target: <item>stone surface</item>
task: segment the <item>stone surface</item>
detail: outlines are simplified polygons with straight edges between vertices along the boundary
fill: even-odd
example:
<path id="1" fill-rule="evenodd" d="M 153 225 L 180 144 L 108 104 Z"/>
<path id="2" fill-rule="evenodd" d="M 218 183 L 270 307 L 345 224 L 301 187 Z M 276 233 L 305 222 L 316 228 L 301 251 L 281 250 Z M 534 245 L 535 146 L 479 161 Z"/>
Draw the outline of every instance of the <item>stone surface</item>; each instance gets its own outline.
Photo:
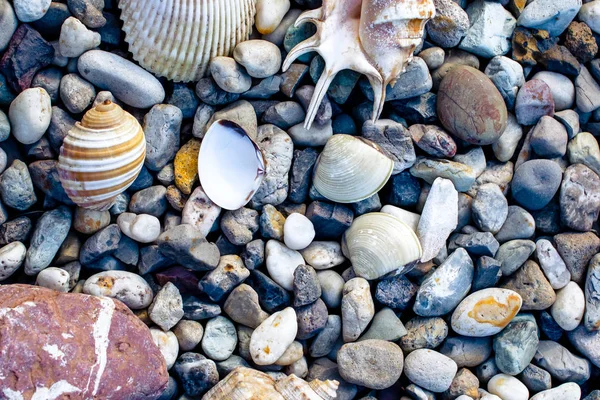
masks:
<path id="1" fill-rule="evenodd" d="M 526 209 L 531 210 L 538 210 L 547 205 L 558 190 L 561 183 L 562 173 L 560 166 L 552 160 L 533 160 L 524 162 L 515 172 L 511 187 L 513 198 Z"/>
<path id="2" fill-rule="evenodd" d="M 554 237 L 554 242 L 559 253 L 571 275 L 572 280 L 579 283 L 584 281 L 587 265 L 594 255 L 600 251 L 600 239 L 594 234 L 589 232 L 587 233 L 563 233 L 559 234 Z"/>
<path id="3" fill-rule="evenodd" d="M 224 305 L 224 310 L 231 319 L 240 324 L 246 325 L 251 328 L 257 328 L 269 315 L 261 309 L 259 302 L 259 296 L 253 288 L 245 284 L 241 284 L 235 288 L 227 298 Z"/>
<path id="4" fill-rule="evenodd" d="M 498 374 L 491 378 L 487 385 L 488 391 L 493 395 L 495 395 L 504 400 L 525 400 L 529 398 L 529 392 L 526 386 L 515 377 L 505 374 Z"/>
<path id="5" fill-rule="evenodd" d="M 512 290 L 520 295 L 522 299 L 522 310 L 543 310 L 551 306 L 556 301 L 556 295 L 549 282 L 545 277 L 538 264 L 533 261 L 529 260 L 520 268 L 506 280 L 502 287 Z"/>
<path id="6" fill-rule="evenodd" d="M 466 33 L 469 28 L 469 18 L 466 12 L 456 3 L 450 0 L 435 0 L 436 16 L 426 25 L 427 33 L 433 42 L 445 48 L 449 48 L 457 46 Z"/>
<path id="7" fill-rule="evenodd" d="M 535 125 L 542 116 L 553 116 L 555 109 L 554 100 L 549 86 L 543 81 L 539 79 L 532 79 L 524 84 L 517 94 L 515 106 L 515 114 L 518 122 L 523 125 Z"/>
<path id="8" fill-rule="evenodd" d="M 575 355 L 558 343 L 547 340 L 542 340 L 539 343 L 534 359 L 535 364 L 549 372 L 554 379 L 561 381 L 569 381 L 577 383 L 581 383 L 589 379 L 591 364 L 587 359 Z"/>
<path id="9" fill-rule="evenodd" d="M 192 225 L 182 224 L 163 232 L 159 237 L 157 242 L 161 253 L 165 256 L 172 259 L 189 268 L 198 271 L 212 270 L 218 265 L 220 253 L 215 244 L 207 242 L 200 233 Z"/>
<path id="10" fill-rule="evenodd" d="M 50 265 L 54 257 L 68 234 L 72 219 L 71 212 L 66 206 L 62 206 L 54 210 L 44 213 L 37 223 L 32 235 L 24 265 L 25 274 L 34 275 Z M 52 231 L 52 235 L 47 234 Z"/>
<path id="11" fill-rule="evenodd" d="M 511 321 L 503 331 L 494 338 L 494 348 L 496 365 L 504 373 L 510 375 L 515 375 L 520 373 L 529 365 L 535 354 L 539 341 L 539 335 L 535 318 L 529 314 L 521 314 Z"/>
<path id="12" fill-rule="evenodd" d="M 344 342 L 348 342 L 355 341 L 362 333 L 371 321 L 375 313 L 374 303 L 370 291 L 370 287 L 368 281 L 363 278 L 355 278 L 346 282 L 344 286 L 341 306 L 342 318 L 343 336 Z"/>
<path id="13" fill-rule="evenodd" d="M 555 248 L 549 240 L 545 239 L 539 239 L 536 243 L 536 255 L 540 265 L 544 273 L 551 285 L 553 289 L 559 289 L 567 285 L 571 279 L 571 274 L 567 268 L 565 263 Z"/>
<path id="14" fill-rule="evenodd" d="M 444 341 L 448 334 L 448 326 L 442 318 L 416 317 L 407 322 L 405 327 L 406 334 L 400 338 L 399 346 L 401 346 L 402 350 L 408 353 L 415 350 L 424 348 L 435 349 Z"/>
<path id="15" fill-rule="evenodd" d="M 582 164 L 575 164 L 570 166 L 566 169 L 564 174 L 560 192 L 561 222 L 566 226 L 572 229 L 580 231 L 588 231 L 592 229 L 592 225 L 598 218 L 598 214 L 600 211 L 600 179 L 596 173 L 586 166 Z"/>
<path id="16" fill-rule="evenodd" d="M 427 390 L 437 393 L 443 392 L 449 388 L 457 371 L 457 365 L 453 360 L 435 351 L 427 349 L 420 349 L 414 351 L 408 355 L 405 360 L 404 373 L 410 381 Z"/>
<path id="17" fill-rule="evenodd" d="M 299 252 L 290 249 L 278 241 L 272 240 L 267 242 L 266 249 L 266 266 L 272 279 L 287 290 L 293 290 L 293 278 L 295 269 L 300 265 L 305 264 L 303 257 Z"/>
<path id="18" fill-rule="evenodd" d="M 145 163 L 146 167 L 153 171 L 159 171 L 174 159 L 180 144 L 180 130 L 183 117 L 181 110 L 174 106 L 164 104 L 160 104 L 152 107 L 149 112 L 145 115 L 143 127 L 146 141 L 146 156 Z"/>
<path id="19" fill-rule="evenodd" d="M 577 14 L 582 4 L 576 0 L 570 0 L 557 4 L 548 0 L 537 1 L 535 4 L 528 4 L 521 13 L 518 20 L 518 25 L 530 28 L 534 28 L 542 30 L 547 30 L 551 36 L 558 36 L 562 33 Z"/>
<path id="20" fill-rule="evenodd" d="M 505 101 L 508 109 L 510 110 L 514 109 L 517 94 L 519 89 L 525 82 L 523 68 L 518 62 L 514 61 L 507 57 L 501 56 L 496 56 L 489 61 L 484 73 L 489 77 L 501 94 Z"/>
<path id="21" fill-rule="evenodd" d="M 492 343 L 491 339 L 486 337 L 482 338 L 477 338 L 461 336 L 454 336 L 446 339 L 439 350 L 441 353 L 454 360 L 459 368 L 466 367 L 475 367 L 481 365 L 485 365 L 484 361 L 488 359 L 492 352 Z"/>
<path id="22" fill-rule="evenodd" d="M 362 127 L 362 136 L 365 138 L 374 142 L 380 146 L 386 155 L 394 161 L 394 165 L 392 174 L 397 174 L 410 167 L 415 163 L 416 158 L 413 144 L 410 135 L 402 125 L 392 120 L 380 119 L 375 123 L 371 120 L 366 120 Z"/>
<path id="23" fill-rule="evenodd" d="M 585 300 L 584 293 L 578 284 L 574 282 L 570 282 L 564 287 L 556 292 L 556 300 L 549 311 L 555 321 L 563 330 L 568 331 L 574 330 L 581 322 L 583 318 L 586 304 Z"/>
<path id="24" fill-rule="evenodd" d="M 252 334 L 250 342 L 250 353 L 254 362 L 258 365 L 271 365 L 281 357 L 289 346 L 293 342 L 297 332 L 296 312 L 291 308 L 287 308 L 279 312 L 273 314 L 257 327 Z"/>

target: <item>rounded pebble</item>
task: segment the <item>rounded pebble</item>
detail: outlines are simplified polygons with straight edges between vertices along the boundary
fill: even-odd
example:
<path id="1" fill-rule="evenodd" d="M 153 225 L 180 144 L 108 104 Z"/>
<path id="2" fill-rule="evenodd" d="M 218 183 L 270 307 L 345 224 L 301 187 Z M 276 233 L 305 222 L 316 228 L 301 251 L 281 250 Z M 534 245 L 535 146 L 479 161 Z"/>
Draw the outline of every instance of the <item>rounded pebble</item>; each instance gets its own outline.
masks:
<path id="1" fill-rule="evenodd" d="M 297 213 L 293 213 L 286 218 L 284 226 L 284 241 L 287 247 L 293 250 L 300 250 L 309 246 L 315 236 L 315 230 L 312 222 L 308 218 L 301 214 Z"/>
<path id="2" fill-rule="evenodd" d="M 11 104 L 9 110 L 9 117 L 12 129 L 13 136 L 20 142 L 24 144 L 31 144 L 36 142 L 41 138 L 48 128 L 50 124 L 52 113 L 51 99 L 46 90 L 39 88 L 30 88 L 21 92 Z"/>
<path id="3" fill-rule="evenodd" d="M 56 291 L 63 292 L 69 292 L 69 282 L 70 276 L 68 272 L 60 268 L 53 267 L 49 267 L 39 272 L 36 281 L 36 285 L 48 288 Z"/>
<path id="4" fill-rule="evenodd" d="M 138 275 L 127 271 L 105 271 L 93 275 L 84 282 L 83 293 L 99 296 L 105 296 L 115 298 L 123 302 L 131 309 L 140 309 L 148 307 L 153 299 L 153 294 L 152 290 L 146 281 Z"/>
<path id="5" fill-rule="evenodd" d="M 422 388 L 436 393 L 440 393 L 448 390 L 458 369 L 456 363 L 448 357 L 436 351 L 427 349 L 419 349 L 407 354 L 404 365 L 404 373 L 409 380 Z"/>
<path id="6" fill-rule="evenodd" d="M 278 47 L 272 43 L 265 40 L 249 40 L 241 43 L 236 46 L 233 53 L 233 57 L 237 63 L 243 66 L 251 77 L 258 78 L 267 78 L 277 73 L 281 66 L 281 53 Z M 287 2 L 289 8 L 289 0 L 283 0 Z"/>
<path id="7" fill-rule="evenodd" d="M 17 16 L 20 21 L 25 23 L 32 22 L 36 21 L 42 18 L 50 8 L 51 0 L 14 0 L 14 10 Z"/>
<path id="8" fill-rule="evenodd" d="M 512 376 L 504 374 L 498 374 L 491 378 L 487 386 L 489 392 L 498 396 L 503 400 L 529 400 L 529 392 L 526 386 L 516 378 Z"/>
<path id="9" fill-rule="evenodd" d="M 134 240 L 135 240 L 141 243 L 151 243 L 158 239 L 161 232 L 160 220 L 154 216 L 147 214 L 121 213 L 117 219 L 117 223 L 122 233 Z"/>
<path id="10" fill-rule="evenodd" d="M 585 297 L 583 291 L 577 283 L 571 281 L 564 287 L 556 292 L 556 299 L 550 310 L 551 315 L 559 326 L 566 331 L 574 330 L 582 321 L 585 310 Z"/>

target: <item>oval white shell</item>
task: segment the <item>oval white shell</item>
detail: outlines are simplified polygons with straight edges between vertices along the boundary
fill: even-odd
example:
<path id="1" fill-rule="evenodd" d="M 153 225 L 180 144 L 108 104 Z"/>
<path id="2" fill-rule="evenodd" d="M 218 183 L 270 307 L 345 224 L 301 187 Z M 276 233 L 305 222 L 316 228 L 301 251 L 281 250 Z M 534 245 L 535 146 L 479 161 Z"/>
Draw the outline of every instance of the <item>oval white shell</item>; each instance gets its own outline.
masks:
<path id="1" fill-rule="evenodd" d="M 246 133 L 243 128 L 233 122 L 224 120 L 217 120 L 209 128 L 202 141 L 198 158 L 198 172 L 201 186 L 209 198 L 216 204 L 224 209 L 235 210 L 247 204 L 259 187 L 265 175 L 265 160 L 259 147 Z"/>
<path id="2" fill-rule="evenodd" d="M 197 81 L 203 76 L 211 59 L 217 56 L 229 56 L 237 44 L 248 39 L 251 32 L 255 13 L 255 0 L 119 0 L 119 5 L 125 38 L 134 59 L 146 70 L 175 81 Z"/>
<path id="3" fill-rule="evenodd" d="M 384 154 L 375 143 L 363 138 L 339 134 L 331 137 L 327 142 L 317 161 L 313 178 L 313 184 L 320 194 L 333 201 L 341 203 L 351 203 L 363 200 L 375 194 L 386 184 L 392 173 L 394 164 L 392 160 Z"/>
<path id="4" fill-rule="evenodd" d="M 146 143 L 142 128 L 136 119 L 116 104 L 108 100 L 85 113 L 81 122 L 77 122 L 74 128 L 69 131 L 61 147 L 57 168 L 60 180 L 65 191 L 71 200 L 81 207 L 101 211 L 109 209 L 117 196 L 128 188 L 140 173 L 145 159 Z"/>
<path id="5" fill-rule="evenodd" d="M 355 219 L 350 227 L 344 234 L 342 240 L 342 249 L 345 255 L 350 259 L 356 275 L 369 280 L 377 279 L 397 269 L 399 273 L 408 272 L 410 266 L 406 266 L 419 259 L 422 255 L 422 248 L 414 231 L 407 225 L 395 216 L 379 212 L 375 212 L 362 215 Z"/>

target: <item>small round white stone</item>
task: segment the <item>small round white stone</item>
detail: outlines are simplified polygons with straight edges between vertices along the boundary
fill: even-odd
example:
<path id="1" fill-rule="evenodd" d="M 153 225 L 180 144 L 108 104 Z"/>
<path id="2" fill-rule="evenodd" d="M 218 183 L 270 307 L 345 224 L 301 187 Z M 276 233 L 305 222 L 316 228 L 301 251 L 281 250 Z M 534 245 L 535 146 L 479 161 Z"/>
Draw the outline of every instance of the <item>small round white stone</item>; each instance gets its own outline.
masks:
<path id="1" fill-rule="evenodd" d="M 104 271 L 93 275 L 86 280 L 83 289 L 83 293 L 98 296 L 103 296 L 115 298 L 121 301 L 131 309 L 142 309 L 147 307 L 152 303 L 153 297 L 153 293 L 148 283 L 140 275 L 126 271 L 113 270 L 111 271 Z"/>
<path id="2" fill-rule="evenodd" d="M 581 389 L 579 385 L 573 382 L 568 382 L 554 388 L 550 389 L 540 392 L 531 398 L 530 400 L 579 400 L 581 397 Z"/>
<path id="3" fill-rule="evenodd" d="M 51 0 L 14 0 L 13 2 L 14 10 L 19 20 L 24 23 L 36 21 L 42 18 L 47 12 L 51 4 Z"/>
<path id="4" fill-rule="evenodd" d="M 305 248 L 310 245 L 315 236 L 315 231 L 312 222 L 304 215 L 297 213 L 291 213 L 286 219 L 284 226 L 284 242 L 289 249 L 296 250 L 300 250 Z"/>
<path id="5" fill-rule="evenodd" d="M 143 243 L 150 243 L 155 241 L 159 236 L 161 232 L 160 221 L 154 216 L 147 214 L 121 213 L 117 219 L 117 223 L 120 229 L 125 235 L 138 242 Z"/>
<path id="6" fill-rule="evenodd" d="M 266 262 L 267 269 L 271 278 L 285 289 L 289 291 L 293 290 L 294 270 L 300 265 L 305 263 L 305 261 L 300 253 L 294 250 L 292 250 L 283 244 L 275 240 L 269 240 L 265 246 Z"/>
<path id="7" fill-rule="evenodd" d="M 78 57 L 86 51 L 94 48 L 100 45 L 101 41 L 101 35 L 98 33 L 90 30 L 81 22 L 76 18 L 69 16 L 62 25 L 59 40 L 59 49 L 62 56 L 71 58 Z"/>
<path id="8" fill-rule="evenodd" d="M 60 292 L 69 292 L 69 282 L 70 276 L 68 272 L 60 268 L 53 267 L 49 267 L 39 272 L 36 281 L 36 285 L 50 289 Z"/>
<path id="9" fill-rule="evenodd" d="M 290 0 L 258 0 L 256 4 L 256 11 L 255 24 L 258 31 L 262 34 L 270 34 L 278 27 L 291 5 Z"/>
<path id="10" fill-rule="evenodd" d="M 574 330 L 580 323 L 583 317 L 585 310 L 585 296 L 582 290 L 578 284 L 572 281 L 563 288 L 557 291 L 556 296 L 556 300 L 552 306 L 550 311 L 553 318 L 560 327 L 566 331 Z"/>
<path id="11" fill-rule="evenodd" d="M 281 311 L 275 313 L 261 323 L 253 332 L 251 336 L 249 350 L 253 361 L 258 365 L 270 365 L 275 363 L 285 352 L 294 341 L 298 328 L 297 324 L 296 313 L 293 308 L 289 307 Z"/>
<path id="12" fill-rule="evenodd" d="M 579 20 L 585 23 L 589 26 L 591 30 L 600 35 L 600 0 L 595 0 L 584 4 L 580 9 L 578 14 Z"/>
<path id="13" fill-rule="evenodd" d="M 173 332 L 169 331 L 165 332 L 159 329 L 151 328 L 150 331 L 153 340 L 159 349 L 164 358 L 166 362 L 167 370 L 171 369 L 176 361 L 179 350 L 179 346 L 177 338 Z"/>
<path id="14" fill-rule="evenodd" d="M 456 362 L 444 355 L 436 351 L 428 349 L 417 349 L 406 356 L 404 368 L 404 372 L 409 380 L 424 389 L 437 393 L 443 392 L 449 388 L 456 373 L 458 368 Z"/>
<path id="15" fill-rule="evenodd" d="M 529 400 L 529 391 L 525 385 L 515 377 L 505 374 L 498 374 L 491 378 L 487 386 L 490 393 L 498 396 L 503 400 Z"/>
<path id="16" fill-rule="evenodd" d="M 24 244 L 18 241 L 16 241 L 8 244 L 0 249 L 0 282 L 11 276 L 22 264 L 26 256 L 26 252 L 27 250 Z"/>
<path id="17" fill-rule="evenodd" d="M 11 104 L 9 110 L 9 118 L 11 125 L 13 134 L 16 140 L 23 144 L 31 144 L 36 142 L 44 135 L 50 124 L 52 113 L 51 99 L 45 89 L 41 88 L 29 88 L 20 93 Z"/>

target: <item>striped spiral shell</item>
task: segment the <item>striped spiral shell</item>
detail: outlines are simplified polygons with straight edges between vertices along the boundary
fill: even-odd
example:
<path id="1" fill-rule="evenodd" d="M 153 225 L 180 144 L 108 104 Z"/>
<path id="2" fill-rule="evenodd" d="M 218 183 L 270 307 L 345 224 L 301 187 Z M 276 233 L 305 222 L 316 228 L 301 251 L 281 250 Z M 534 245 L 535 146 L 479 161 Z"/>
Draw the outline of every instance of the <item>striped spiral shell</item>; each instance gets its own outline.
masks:
<path id="1" fill-rule="evenodd" d="M 119 106 L 108 100 L 85 113 L 81 122 L 77 122 L 74 128 L 69 131 L 61 147 L 58 164 L 59 177 L 63 187 L 71 200 L 81 207 L 96 210 L 106 210 L 110 208 L 118 195 L 127 189 L 139 174 L 145 160 L 146 144 L 144 133 L 138 121 Z"/>
<path id="2" fill-rule="evenodd" d="M 144 68 L 159 76 L 163 76 L 174 81 L 198 81 L 204 74 L 211 59 L 217 56 L 229 56 L 237 44 L 248 39 L 254 20 L 256 0 L 120 0 L 119 5 L 125 38 L 134 59 Z"/>

